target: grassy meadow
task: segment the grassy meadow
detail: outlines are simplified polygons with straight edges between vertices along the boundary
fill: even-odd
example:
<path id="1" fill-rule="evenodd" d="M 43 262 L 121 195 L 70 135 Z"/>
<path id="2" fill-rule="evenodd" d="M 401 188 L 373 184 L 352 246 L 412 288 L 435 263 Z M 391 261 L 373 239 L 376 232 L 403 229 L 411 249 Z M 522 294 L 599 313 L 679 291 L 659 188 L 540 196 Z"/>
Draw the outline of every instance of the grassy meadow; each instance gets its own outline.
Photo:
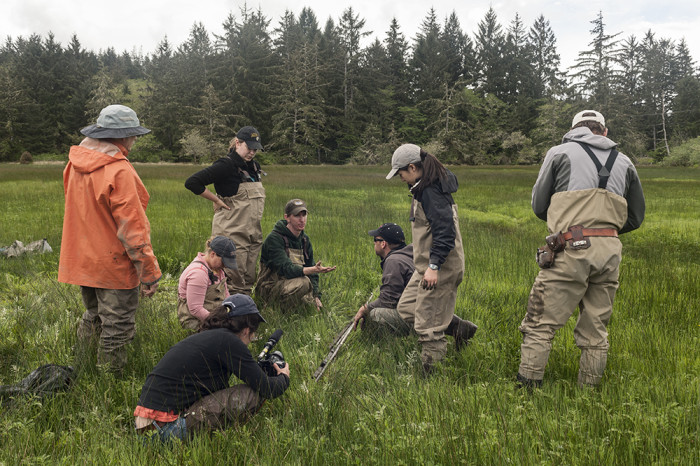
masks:
<path id="1" fill-rule="evenodd" d="M 133 432 L 132 413 L 146 375 L 169 347 L 185 336 L 176 319 L 176 292 L 178 275 L 202 247 L 211 230 L 212 204 L 184 189 L 184 179 L 199 166 L 135 165 L 151 195 L 148 213 L 152 227 L 152 243 L 165 275 L 155 298 L 142 300 L 125 376 L 120 379 L 94 368 L 93 361 L 79 361 L 86 367 L 70 391 L 46 399 L 22 398 L 0 407 L 0 465 L 29 464 L 542 464 L 699 464 L 700 403 L 700 169 L 639 168 L 647 200 L 647 217 L 641 229 L 623 236 L 624 252 L 619 289 L 610 328 L 610 349 L 606 374 L 597 390 L 576 387 L 579 352 L 573 341 L 573 318 L 555 339 L 542 389 L 529 394 L 514 387 L 521 338 L 518 328 L 537 269 L 533 256 L 546 235 L 546 226 L 532 214 L 528 200 L 538 167 L 453 167 L 461 186 L 456 196 L 466 259 L 466 278 L 458 293 L 457 313 L 480 325 L 473 344 L 458 354 L 450 338 L 447 358 L 430 378 L 422 377 L 417 339 L 354 333 L 318 384 L 311 377 L 338 333 L 380 281 L 381 271 L 367 231 L 389 220 L 401 224 L 408 233 L 409 195 L 403 183 L 383 179 L 388 167 L 329 167 L 265 166 L 267 198 L 262 231 L 267 235 L 289 198 L 302 197 L 310 208 L 307 230 L 318 259 L 339 269 L 321 277 L 324 311 L 266 309 L 261 341 L 251 344 L 254 354 L 277 327 L 286 332 L 278 346 L 290 363 L 292 386 L 282 397 L 267 403 L 250 422 L 214 434 L 197 436 L 186 445 L 144 446 Z M 78 287 L 56 282 L 63 213 L 62 165 L 4 165 L 0 165 L 0 246 L 46 238 L 56 252 L 0 260 L 0 384 L 14 384 L 42 363 L 72 364 L 77 320 L 83 311 Z"/>

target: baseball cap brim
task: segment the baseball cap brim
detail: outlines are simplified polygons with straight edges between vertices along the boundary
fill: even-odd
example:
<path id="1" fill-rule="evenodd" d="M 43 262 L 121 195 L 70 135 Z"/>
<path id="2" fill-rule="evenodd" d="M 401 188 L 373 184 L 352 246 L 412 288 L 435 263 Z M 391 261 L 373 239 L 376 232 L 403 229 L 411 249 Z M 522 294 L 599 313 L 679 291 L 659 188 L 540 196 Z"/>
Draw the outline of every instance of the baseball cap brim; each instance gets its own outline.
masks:
<path id="1" fill-rule="evenodd" d="M 258 150 L 264 151 L 264 149 L 260 142 L 252 140 L 250 141 L 245 141 L 249 149 Z"/>
<path id="2" fill-rule="evenodd" d="M 399 168 L 392 168 L 391 170 L 386 177 L 387 181 L 388 180 L 392 178 L 396 175 L 399 170 Z"/>
<path id="3" fill-rule="evenodd" d="M 304 206 L 300 206 L 292 209 L 288 215 L 298 215 L 300 212 L 305 211 L 306 211 L 308 215 L 308 209 Z"/>
<path id="4" fill-rule="evenodd" d="M 235 256 L 233 257 L 224 257 L 220 256 L 223 264 L 225 268 L 236 270 L 238 269 L 237 262 Z"/>

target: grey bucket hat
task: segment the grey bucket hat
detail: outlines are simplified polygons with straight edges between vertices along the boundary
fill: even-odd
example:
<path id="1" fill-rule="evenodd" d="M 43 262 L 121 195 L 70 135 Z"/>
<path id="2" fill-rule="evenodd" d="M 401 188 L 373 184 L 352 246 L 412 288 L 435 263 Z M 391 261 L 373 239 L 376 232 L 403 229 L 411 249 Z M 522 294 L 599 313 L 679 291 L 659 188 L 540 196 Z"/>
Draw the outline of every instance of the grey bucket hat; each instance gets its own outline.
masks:
<path id="1" fill-rule="evenodd" d="M 96 124 L 88 126 L 80 130 L 83 135 L 97 139 L 116 139 L 143 135 L 151 132 L 149 129 L 142 127 L 136 114 L 131 108 L 123 105 L 110 105 L 101 110 Z"/>

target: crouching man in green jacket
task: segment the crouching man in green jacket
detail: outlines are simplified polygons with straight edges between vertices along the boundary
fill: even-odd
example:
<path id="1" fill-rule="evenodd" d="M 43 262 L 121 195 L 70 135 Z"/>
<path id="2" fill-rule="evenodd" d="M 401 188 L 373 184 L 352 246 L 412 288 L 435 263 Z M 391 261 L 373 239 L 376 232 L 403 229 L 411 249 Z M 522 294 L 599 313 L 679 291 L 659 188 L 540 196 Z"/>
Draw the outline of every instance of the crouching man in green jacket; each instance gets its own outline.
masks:
<path id="1" fill-rule="evenodd" d="M 314 304 L 319 311 L 322 307 L 321 294 L 319 287 L 319 274 L 334 271 L 336 267 L 323 266 L 321 261 L 315 262 L 311 241 L 304 231 L 308 216 L 308 210 L 305 202 L 300 199 L 292 199 L 286 205 L 284 211 L 284 219 L 279 220 L 263 243 L 260 262 L 261 269 L 256 288 L 256 295 L 264 301 L 275 301 L 285 305 Z"/>

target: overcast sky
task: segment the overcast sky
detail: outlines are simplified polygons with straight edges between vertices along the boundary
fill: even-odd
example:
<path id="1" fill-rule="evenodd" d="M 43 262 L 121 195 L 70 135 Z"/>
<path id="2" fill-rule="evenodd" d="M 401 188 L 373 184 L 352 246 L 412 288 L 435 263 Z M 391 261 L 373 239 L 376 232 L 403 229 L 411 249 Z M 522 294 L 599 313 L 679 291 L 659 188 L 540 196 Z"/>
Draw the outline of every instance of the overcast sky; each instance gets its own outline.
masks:
<path id="1" fill-rule="evenodd" d="M 373 31 L 371 36 L 383 40 L 392 18 L 396 18 L 405 37 L 412 40 L 432 5 L 441 23 L 452 11 L 456 12 L 463 30 L 472 38 L 490 5 L 496 12 L 500 23 L 505 30 L 517 12 L 528 29 L 541 13 L 549 21 L 557 39 L 558 51 L 565 67 L 573 64 L 579 52 L 587 49 L 591 38 L 591 22 L 602 10 L 607 34 L 622 32 L 620 39 L 635 34 L 639 40 L 650 28 L 658 37 L 669 38 L 677 42 L 684 37 L 694 59 L 700 62 L 700 0 L 606 0 L 552 1 L 548 0 L 473 1 L 437 0 L 430 2 L 414 0 L 308 0 L 299 2 L 290 0 L 248 0 L 249 9 L 261 8 L 266 17 L 271 20 L 270 27 L 275 28 L 286 9 L 298 15 L 304 5 L 313 9 L 322 30 L 329 16 L 337 23 L 342 12 L 349 6 L 366 22 L 365 31 Z M 50 30 L 64 46 L 75 33 L 85 49 L 97 51 L 112 47 L 118 52 L 135 50 L 145 55 L 151 54 L 165 36 L 175 48 L 186 39 L 193 24 L 200 21 L 210 33 L 222 33 L 221 25 L 230 12 L 237 16 L 244 1 L 236 0 L 120 0 L 113 3 L 92 0 L 0 0 L 0 37 L 4 40 L 8 36 L 15 38 L 37 33 L 45 37 Z"/>

